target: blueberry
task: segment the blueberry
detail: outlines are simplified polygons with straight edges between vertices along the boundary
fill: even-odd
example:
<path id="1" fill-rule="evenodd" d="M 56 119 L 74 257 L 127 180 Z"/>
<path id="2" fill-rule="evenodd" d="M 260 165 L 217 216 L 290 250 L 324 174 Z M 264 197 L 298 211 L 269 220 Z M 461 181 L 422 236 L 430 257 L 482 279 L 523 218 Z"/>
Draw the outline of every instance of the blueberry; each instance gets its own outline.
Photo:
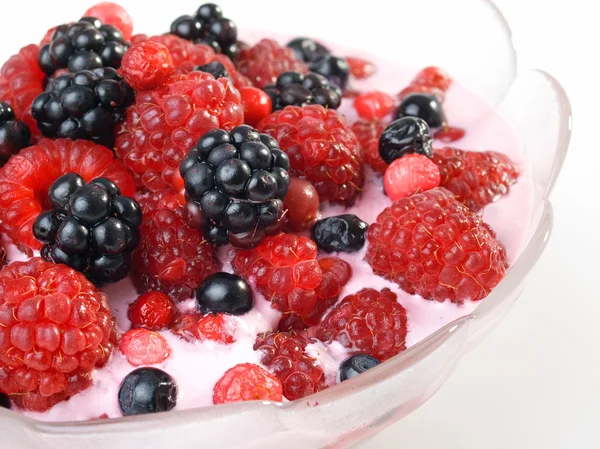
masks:
<path id="1" fill-rule="evenodd" d="M 380 364 L 380 362 L 371 356 L 366 354 L 355 354 L 340 364 L 340 381 L 342 382 L 358 375 Z"/>
<path id="2" fill-rule="evenodd" d="M 379 153 L 384 161 L 389 164 L 395 160 L 407 154 L 414 153 L 432 157 L 432 139 L 430 129 L 426 122 L 420 118 L 407 116 L 396 120 L 389 125 L 380 136 L 379 143 Z"/>
<path id="3" fill-rule="evenodd" d="M 216 61 L 212 61 L 204 65 L 198 66 L 194 68 L 194 70 L 208 73 L 214 76 L 215 79 L 223 77 L 224 78 L 230 77 L 226 69 L 220 62 Z"/>
<path id="4" fill-rule="evenodd" d="M 120 408 L 123 416 L 129 416 L 147 414 L 168 411 L 172 410 L 176 406 L 178 390 L 177 385 L 172 377 L 163 371 L 156 368 L 140 368 L 133 371 L 126 376 L 121 385 L 118 396 Z"/>
<path id="5" fill-rule="evenodd" d="M 111 206 L 110 199 L 106 191 L 101 187 L 97 185 L 87 185 L 80 188 L 72 194 L 69 200 L 69 211 L 74 217 L 79 219 L 84 223 L 88 225 L 94 225 L 109 215 L 111 211 Z"/>
<path id="6" fill-rule="evenodd" d="M 200 37 L 201 33 L 201 23 L 195 18 L 188 15 L 184 15 L 176 19 L 171 25 L 171 33 L 176 35 L 184 39 L 189 40 L 194 40 Z"/>
<path id="7" fill-rule="evenodd" d="M 330 83 L 342 89 L 346 87 L 350 73 L 349 66 L 346 59 L 337 57 L 330 55 L 323 55 L 310 63 L 309 67 L 311 71 L 318 73 L 326 77 Z"/>
<path id="8" fill-rule="evenodd" d="M 219 272 L 208 277 L 200 286 L 196 294 L 196 300 L 198 308 L 202 313 L 225 313 L 233 315 L 243 315 L 253 308 L 254 302 L 252 289 L 244 279 L 237 275 L 223 272 Z"/>
<path id="9" fill-rule="evenodd" d="M 10 409 L 11 407 L 11 403 L 8 397 L 8 396 L 3 393 L 0 393 L 0 407 L 3 408 Z"/>
<path id="10" fill-rule="evenodd" d="M 318 220 L 312 228 L 312 238 L 320 249 L 327 252 L 354 252 L 359 250 L 364 246 L 368 225 L 363 221 L 359 219 L 356 215 L 348 214 L 344 215 L 340 215 Z"/>
<path id="11" fill-rule="evenodd" d="M 49 190 L 49 199 L 53 207 L 60 210 L 64 210 L 69 202 L 70 196 L 77 190 L 85 185 L 85 180 L 79 175 L 75 173 L 68 173 L 56 179 L 51 186 Z"/>
<path id="12" fill-rule="evenodd" d="M 419 93 L 415 93 L 406 96 L 401 103 L 397 112 L 397 118 L 400 118 L 408 116 L 417 117 L 423 120 L 428 124 L 430 128 L 440 128 L 446 121 L 443 109 L 442 104 L 436 95 Z"/>
<path id="13" fill-rule="evenodd" d="M 311 62 L 324 55 L 330 54 L 330 51 L 323 45 L 311 39 L 303 37 L 299 37 L 288 42 L 286 46 L 292 49 L 298 58 L 306 62 Z"/>

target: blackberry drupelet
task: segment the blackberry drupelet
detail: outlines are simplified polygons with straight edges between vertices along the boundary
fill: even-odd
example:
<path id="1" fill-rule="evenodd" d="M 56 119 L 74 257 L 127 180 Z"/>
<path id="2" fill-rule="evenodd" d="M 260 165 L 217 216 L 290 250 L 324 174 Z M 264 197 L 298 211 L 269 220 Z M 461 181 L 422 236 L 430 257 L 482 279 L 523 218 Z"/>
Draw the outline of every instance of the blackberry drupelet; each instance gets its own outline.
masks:
<path id="1" fill-rule="evenodd" d="M 115 138 L 115 125 L 125 117 L 125 109 L 133 100 L 133 91 L 115 69 L 106 67 L 91 71 L 85 70 L 75 73 L 63 74 L 53 79 L 48 85 L 45 92 L 39 95 L 32 104 L 32 115 L 37 121 L 39 128 L 44 135 L 51 138 L 69 138 L 73 140 L 84 139 L 112 148 Z"/>
<path id="2" fill-rule="evenodd" d="M 31 135 L 29 128 L 23 121 L 16 120 L 14 112 L 10 105 L 4 102 L 0 102 L 0 168 L 4 165 L 12 155 L 16 153 L 23 148 L 29 146 Z"/>
<path id="3" fill-rule="evenodd" d="M 41 254 L 44 259 L 57 263 L 62 263 L 83 273 L 93 282 L 98 285 L 119 281 L 128 275 L 131 264 L 131 253 L 137 246 L 142 215 L 139 205 L 134 199 L 120 195 L 120 190 L 111 180 L 104 178 L 97 178 L 86 184 L 83 178 L 75 173 L 68 173 L 57 179 L 50 188 L 48 196 L 52 209 L 42 212 L 37 218 L 33 226 L 34 236 L 44 244 Z"/>
<path id="4" fill-rule="evenodd" d="M 99 19 L 92 17 L 85 17 L 75 23 L 61 25 L 56 28 L 50 43 L 40 49 L 38 60 L 40 67 L 48 76 L 52 76 L 56 70 L 67 68 L 71 72 L 78 72 L 82 70 L 91 70 L 103 67 L 111 67 L 116 69 L 120 67 L 122 58 L 129 45 L 125 40 L 120 30 L 113 25 L 103 24 Z"/>
<path id="5" fill-rule="evenodd" d="M 194 67 L 194 70 L 208 73 L 212 75 L 217 79 L 222 77 L 229 78 L 229 74 L 223 64 L 217 61 L 213 61 L 203 65 Z"/>
<path id="6" fill-rule="evenodd" d="M 302 59 L 305 62 L 310 63 L 318 59 L 322 56 L 330 54 L 330 50 L 323 45 L 309 38 L 303 37 L 298 37 L 287 43 L 286 46 L 292 49 L 298 58 Z"/>
<path id="7" fill-rule="evenodd" d="M 193 227 L 203 229 L 205 237 L 209 242 L 218 245 L 229 243 L 240 248 L 252 248 L 258 245 L 265 236 L 279 232 L 286 221 L 283 206 L 283 200 L 289 187 L 289 158 L 280 148 L 277 141 L 247 125 L 240 125 L 229 132 L 220 129 L 210 131 L 202 136 L 196 145 L 183 160 L 180 166 L 180 172 L 183 179 L 188 200 L 187 205 L 188 220 Z"/>
<path id="8" fill-rule="evenodd" d="M 277 79 L 276 84 L 264 86 L 263 90 L 268 94 L 272 101 L 273 105 L 273 110 L 280 110 L 290 105 L 299 106 L 304 106 L 310 104 L 319 104 L 330 109 L 336 109 L 340 106 L 342 95 L 341 90 L 336 86 L 330 85 L 328 79 L 322 75 L 315 73 L 310 73 L 306 75 L 296 72 L 283 72 Z"/>

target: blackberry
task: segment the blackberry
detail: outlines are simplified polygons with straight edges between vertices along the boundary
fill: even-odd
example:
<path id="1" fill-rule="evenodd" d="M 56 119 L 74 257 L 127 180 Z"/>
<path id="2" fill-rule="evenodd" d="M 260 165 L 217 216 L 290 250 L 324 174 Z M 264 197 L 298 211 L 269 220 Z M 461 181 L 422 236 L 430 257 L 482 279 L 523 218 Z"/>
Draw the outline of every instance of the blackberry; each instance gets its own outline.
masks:
<path id="1" fill-rule="evenodd" d="M 326 53 L 308 64 L 309 68 L 312 72 L 318 73 L 326 77 L 330 83 L 337 86 L 342 89 L 346 88 L 348 82 L 350 71 L 348 63 L 345 58 L 337 57 Z"/>
<path id="2" fill-rule="evenodd" d="M 216 61 L 212 61 L 204 65 L 198 66 L 193 69 L 196 71 L 200 71 L 208 73 L 212 75 L 217 79 L 222 77 L 225 78 L 229 78 L 229 74 L 224 66 L 220 62 Z"/>
<path id="3" fill-rule="evenodd" d="M 265 236 L 279 232 L 285 223 L 283 200 L 289 187 L 289 160 L 286 154 L 280 149 L 277 141 L 266 134 L 259 134 L 257 130 L 247 125 L 240 125 L 229 132 L 220 129 L 210 131 L 202 136 L 196 145 L 181 162 L 180 169 L 186 190 L 188 220 L 193 227 L 204 229 L 205 238 L 212 243 L 220 246 L 228 243 L 241 248 L 254 248 Z"/>
<path id="4" fill-rule="evenodd" d="M 120 30 L 113 25 L 103 24 L 99 19 L 91 17 L 85 17 L 74 23 L 61 25 L 56 28 L 49 44 L 42 47 L 39 52 L 38 61 L 40 67 L 47 75 L 52 76 L 56 70 L 67 68 L 71 72 L 78 72 L 84 70 L 91 70 L 103 67 L 111 67 L 116 69 L 120 67 L 122 58 L 129 45 L 125 40 Z"/>
<path id="5" fill-rule="evenodd" d="M 17 153 L 23 148 L 29 146 L 31 135 L 29 128 L 25 123 L 15 118 L 14 111 L 8 103 L 0 102 L 0 168 L 4 165 L 12 155 Z"/>
<path id="6" fill-rule="evenodd" d="M 310 63 L 318 59 L 322 56 L 331 54 L 330 50 L 323 45 L 309 38 L 302 37 L 298 37 L 287 43 L 286 46 L 292 49 L 298 58 L 305 62 Z"/>
<path id="7" fill-rule="evenodd" d="M 36 120 L 39 128 L 44 135 L 51 138 L 69 138 L 73 140 L 84 139 L 112 148 L 115 138 L 115 125 L 125 117 L 125 109 L 133 100 L 133 91 L 115 69 L 106 67 L 91 71 L 85 70 L 79 72 L 63 74 L 53 79 L 48 85 L 45 92 L 39 95 L 32 104 L 32 115 Z"/>
<path id="8" fill-rule="evenodd" d="M 119 188 L 107 178 L 97 178 L 86 184 L 83 178 L 75 173 L 68 173 L 57 179 L 50 187 L 48 197 L 53 209 L 42 212 L 36 219 L 33 226 L 34 236 L 45 245 L 40 252 L 44 259 L 56 263 L 63 263 L 81 272 L 97 285 L 119 281 L 128 275 L 131 264 L 131 252 L 137 247 L 142 216 L 141 210 L 137 202 L 131 198 L 122 196 Z"/>
<path id="9" fill-rule="evenodd" d="M 8 396 L 3 393 L 0 393 L 0 407 L 4 408 L 9 409 L 11 408 L 11 404 L 9 399 Z"/>
<path id="10" fill-rule="evenodd" d="M 336 109 L 341 105 L 342 91 L 336 86 L 331 86 L 327 78 L 322 75 L 315 73 L 310 73 L 306 75 L 296 72 L 283 72 L 277 79 L 276 84 L 272 85 L 267 85 L 263 89 L 271 98 L 273 105 L 273 110 L 279 110 L 291 105 L 302 107 L 309 104 L 318 104 L 330 109 Z"/>
<path id="11" fill-rule="evenodd" d="M 353 214 L 345 214 L 326 218 L 317 221 L 312 229 L 312 240 L 316 242 L 318 247 L 325 252 L 354 252 L 359 250 L 364 246 L 368 227 L 368 224 Z"/>
<path id="12" fill-rule="evenodd" d="M 409 116 L 413 117 L 417 117 L 425 121 L 429 127 L 434 129 L 442 126 L 446 121 L 445 115 L 442 104 L 438 97 L 436 95 L 421 93 L 414 93 L 406 96 L 402 101 L 397 112 L 396 118 L 400 118 Z"/>
<path id="13" fill-rule="evenodd" d="M 431 132 L 427 123 L 418 117 L 406 116 L 396 120 L 387 126 L 379 138 L 379 153 L 381 157 L 387 164 L 391 164 L 395 160 L 407 154 L 413 153 L 425 155 L 430 158 L 432 157 L 432 141 Z"/>

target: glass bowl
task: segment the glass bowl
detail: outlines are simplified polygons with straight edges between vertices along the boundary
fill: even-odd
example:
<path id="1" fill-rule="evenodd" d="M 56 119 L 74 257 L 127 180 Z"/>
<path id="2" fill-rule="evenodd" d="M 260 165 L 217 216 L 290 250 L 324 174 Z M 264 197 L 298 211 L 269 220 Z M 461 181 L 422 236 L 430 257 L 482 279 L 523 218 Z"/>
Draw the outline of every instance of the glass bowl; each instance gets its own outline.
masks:
<path id="1" fill-rule="evenodd" d="M 535 186 L 534 214 L 528 228 L 527 245 L 504 279 L 473 313 L 451 323 L 392 359 L 358 377 L 304 399 L 283 404 L 252 402 L 112 420 L 75 423 L 42 423 L 0 408 L 1 447 L 8 449 L 129 449 L 133 447 L 160 449 L 175 447 L 179 449 L 267 449 L 284 447 L 288 449 L 339 448 L 349 447 L 405 416 L 430 398 L 450 375 L 463 354 L 483 339 L 508 311 L 521 292 L 528 274 L 540 256 L 548 240 L 552 224 L 552 208 L 548 198 L 566 154 L 570 137 L 571 117 L 570 105 L 562 88 L 549 74 L 539 71 L 517 71 L 516 54 L 512 44 L 510 29 L 498 9 L 488 0 L 463 0 L 459 3 L 436 0 L 390 4 L 384 1 L 373 1 L 356 9 L 349 3 L 329 2 L 304 0 L 301 8 L 266 1 L 237 2 L 219 1 L 226 11 L 234 11 L 239 28 L 264 28 L 279 34 L 312 36 L 353 49 L 353 55 L 368 54 L 401 62 L 404 66 L 419 69 L 427 65 L 437 65 L 446 68 L 458 82 L 495 106 L 517 132 L 532 167 Z M 145 5 L 124 2 L 136 19 L 139 30 L 159 32 L 156 25 L 165 22 L 158 11 L 153 16 Z M 269 19 L 281 15 L 280 22 Z M 336 24 L 341 12 L 344 19 Z M 404 17 L 424 19 L 399 20 Z M 186 10 L 179 6 L 170 10 Z"/>

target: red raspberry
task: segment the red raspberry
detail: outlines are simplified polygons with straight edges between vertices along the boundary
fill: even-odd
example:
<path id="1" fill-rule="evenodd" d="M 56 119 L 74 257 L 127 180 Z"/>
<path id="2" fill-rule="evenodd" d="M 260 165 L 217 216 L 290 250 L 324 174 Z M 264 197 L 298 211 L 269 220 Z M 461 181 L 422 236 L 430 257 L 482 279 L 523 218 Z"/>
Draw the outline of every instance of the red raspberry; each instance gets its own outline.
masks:
<path id="1" fill-rule="evenodd" d="M 282 386 L 280 380 L 269 373 L 261 367 L 254 364 L 246 363 L 237 365 L 227 371 L 214 387 L 213 398 L 213 404 L 220 404 L 244 401 L 255 401 L 253 400 L 282 402 Z"/>
<path id="2" fill-rule="evenodd" d="M 261 88 L 268 84 L 272 84 L 276 82 L 277 77 L 284 72 L 293 71 L 303 73 L 308 73 L 308 68 L 304 62 L 296 57 L 292 49 L 287 47 L 281 47 L 275 40 L 269 39 L 263 39 L 252 47 L 241 50 L 238 65 L 240 73 L 248 77 L 255 87 Z"/>
<path id="3" fill-rule="evenodd" d="M 433 161 L 438 165 L 441 175 L 441 185 L 451 191 L 457 198 L 461 202 L 474 212 L 478 212 L 485 206 L 497 200 L 502 196 L 508 193 L 511 185 L 517 181 L 520 173 L 519 167 L 504 154 L 492 151 L 479 152 L 462 150 L 446 147 L 446 148 L 434 150 Z"/>
<path id="4" fill-rule="evenodd" d="M 83 17 L 96 17 L 105 24 L 109 24 L 114 26 L 120 30 L 126 40 L 130 40 L 132 36 L 133 26 L 133 20 L 127 11 L 121 6 L 112 2 L 101 2 L 91 7 L 84 13 Z"/>
<path id="5" fill-rule="evenodd" d="M 144 294 L 138 297 L 134 302 L 129 305 L 128 312 L 128 317 L 132 324 L 132 328 L 144 328 L 155 331 L 169 327 L 175 319 L 176 309 L 174 302 L 169 296 L 161 292 L 152 291 Z"/>
<path id="6" fill-rule="evenodd" d="M 143 214 L 148 214 L 157 210 L 166 209 L 173 211 L 175 211 L 185 205 L 185 199 L 182 198 L 180 194 L 171 189 L 166 189 L 154 192 L 136 192 L 134 197 L 139 204 Z"/>
<path id="7" fill-rule="evenodd" d="M 362 149 L 362 153 L 365 163 L 379 173 L 384 173 L 388 166 L 388 165 L 381 157 L 379 153 L 379 138 L 387 126 L 387 124 L 381 120 L 373 121 L 359 120 L 353 124 L 351 128 L 357 138 Z"/>
<path id="8" fill-rule="evenodd" d="M 458 127 L 449 127 L 445 126 L 434 132 L 434 138 L 440 140 L 445 143 L 452 143 L 457 141 L 463 138 L 466 134 L 466 130 Z"/>
<path id="9" fill-rule="evenodd" d="M 345 347 L 356 353 L 366 353 L 381 361 L 386 360 L 406 349 L 407 321 L 406 310 L 397 301 L 397 296 L 388 289 L 378 290 L 366 288 L 344 298 L 325 318 L 318 329 L 317 337 L 323 341 L 329 342 L 335 340 L 339 342 Z"/>
<path id="10" fill-rule="evenodd" d="M 256 126 L 261 120 L 271 114 L 272 110 L 272 101 L 268 94 L 262 90 L 251 86 L 240 88 L 240 93 L 244 109 L 244 122 L 252 126 Z"/>
<path id="11" fill-rule="evenodd" d="M 439 187 L 397 201 L 383 211 L 369 228 L 367 238 L 369 243 L 366 258 L 375 273 L 397 283 L 407 293 L 420 295 L 424 298 L 441 302 L 448 300 L 458 304 L 468 300 L 476 301 L 484 298 L 502 279 L 507 269 L 506 252 L 489 226 L 483 222 L 480 216 L 471 212 L 448 190 Z"/>
<path id="12" fill-rule="evenodd" d="M 171 349 L 166 339 L 159 334 L 146 329 L 133 329 L 124 334 L 120 343 L 120 351 L 127 359 L 130 364 L 134 366 L 151 365 L 161 363 L 169 357 L 171 353 Z"/>
<path id="13" fill-rule="evenodd" d="M 369 78 L 374 75 L 378 68 L 372 63 L 366 60 L 360 58 L 350 57 L 345 57 L 346 60 L 349 66 L 351 75 L 357 79 L 365 79 Z"/>
<path id="14" fill-rule="evenodd" d="M 394 105 L 394 99 L 389 95 L 380 91 L 374 91 L 370 92 L 364 93 L 355 98 L 354 103 L 354 107 L 361 118 L 370 121 L 381 119 L 388 115 L 391 111 Z"/>
<path id="15" fill-rule="evenodd" d="M 305 351 L 308 341 L 299 335 L 283 332 L 270 333 L 257 336 L 254 349 L 262 352 L 261 362 L 283 383 L 283 395 L 289 400 L 294 400 L 302 398 L 327 388 L 324 371 L 317 360 L 307 355 Z"/>
<path id="16" fill-rule="evenodd" d="M 175 334 L 188 341 L 199 340 L 208 340 L 224 344 L 231 344 L 235 342 L 236 323 L 230 316 L 222 314 L 215 315 L 213 314 L 204 315 L 197 313 L 188 313 L 177 318 L 171 329 Z"/>
<path id="17" fill-rule="evenodd" d="M 9 160 L 0 170 L 0 230 L 4 232 L 22 249 L 40 249 L 42 245 L 33 235 L 31 227 L 36 218 L 43 209 L 50 209 L 48 194 L 49 187 L 61 175 L 71 172 L 78 173 L 88 182 L 95 178 L 106 177 L 112 180 L 120 189 L 124 196 L 133 196 L 134 184 L 131 176 L 120 161 L 114 158 L 113 152 L 107 148 L 85 140 L 74 141 L 67 139 L 43 139 L 37 145 L 23 149 Z"/>
<path id="18" fill-rule="evenodd" d="M 452 78 L 443 70 L 437 67 L 430 66 L 432 67 L 427 67 L 416 74 L 411 83 L 413 85 L 420 85 L 437 88 L 444 92 L 447 91 L 452 83 Z"/>
<path id="19" fill-rule="evenodd" d="M 261 122 L 258 127 L 260 132 L 265 132 L 278 140 L 280 146 L 289 156 L 291 168 L 291 175 L 307 179 L 314 185 L 322 201 L 328 200 L 337 202 L 352 203 L 364 184 L 364 170 L 358 141 L 343 117 L 337 114 L 334 110 L 326 109 L 319 105 L 310 105 L 305 107 L 289 106 L 273 113 Z"/>
<path id="20" fill-rule="evenodd" d="M 237 251 L 232 262 L 235 271 L 248 279 L 253 278 L 259 291 L 272 303 L 272 307 L 285 313 L 291 313 L 301 318 L 306 325 L 317 324 L 324 313 L 337 299 L 342 286 L 346 284 L 351 276 L 351 269 L 348 263 L 336 257 L 316 260 L 318 249 L 315 243 L 307 237 L 282 233 L 276 236 L 268 237 L 255 249 Z"/>
<path id="21" fill-rule="evenodd" d="M 94 368 L 104 365 L 112 353 L 116 338 L 115 323 L 105 294 L 97 289 L 81 274 L 63 265 L 52 264 L 39 258 L 33 258 L 25 262 L 14 262 L 0 271 L 0 392 L 8 394 L 19 407 L 41 412 L 89 387 L 92 383 L 91 374 Z"/>
<path id="22" fill-rule="evenodd" d="M 164 84 L 174 71 L 173 61 L 169 51 L 164 45 L 151 41 L 147 41 L 136 44 L 129 48 L 123 57 L 122 61 L 121 70 L 124 78 L 134 90 L 143 90 L 156 88 Z"/>
<path id="23" fill-rule="evenodd" d="M 135 103 L 128 109 L 125 121 L 120 124 L 115 146 L 116 153 L 133 174 L 138 184 L 154 191 L 170 188 L 173 183 L 173 174 L 179 171 L 179 163 L 205 132 L 218 128 L 229 130 L 243 123 L 243 109 L 239 93 L 228 79 L 222 78 L 215 80 L 212 75 L 202 72 L 192 72 L 186 75 L 174 75 L 167 84 L 157 89 L 137 92 Z"/>
<path id="24" fill-rule="evenodd" d="M 132 255 L 133 261 L 131 274 L 134 284 L 140 293 L 157 290 L 167 294 L 176 300 L 184 300 L 192 297 L 195 290 L 204 279 L 218 270 L 212 248 L 198 231 L 188 226 L 182 217 L 182 208 L 174 212 L 167 209 L 158 210 L 144 215 L 140 229 L 140 243 Z"/>
<path id="25" fill-rule="evenodd" d="M 393 201 L 410 196 L 416 193 L 426 191 L 439 186 L 441 181 L 440 172 L 436 164 L 429 157 L 419 154 L 408 154 L 398 159 L 394 160 L 386 170 L 384 178 L 384 185 L 385 191 L 389 198 Z"/>

